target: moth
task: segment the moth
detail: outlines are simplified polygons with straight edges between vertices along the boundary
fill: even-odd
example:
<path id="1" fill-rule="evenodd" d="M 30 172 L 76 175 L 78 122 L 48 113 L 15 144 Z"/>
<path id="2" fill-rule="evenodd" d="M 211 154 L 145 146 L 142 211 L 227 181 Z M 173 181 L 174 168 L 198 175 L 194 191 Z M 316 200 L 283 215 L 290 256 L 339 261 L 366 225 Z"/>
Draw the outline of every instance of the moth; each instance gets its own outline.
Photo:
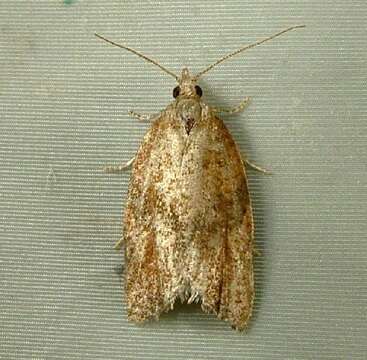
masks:
<path id="1" fill-rule="evenodd" d="M 225 110 L 209 106 L 202 99 L 202 91 L 197 81 L 216 65 L 248 49 L 302 26 L 288 28 L 253 44 L 245 46 L 223 57 L 194 76 L 185 67 L 178 76 L 155 61 L 133 49 L 109 40 L 100 35 L 95 35 L 111 44 L 127 50 L 152 63 L 174 78 L 178 84 L 173 90 L 174 100 L 158 115 L 148 116 L 130 112 L 136 118 L 152 120 L 152 124 L 134 158 L 124 165 L 107 167 L 108 172 L 120 171 L 132 164 L 132 172 L 123 222 L 123 235 L 116 248 L 125 245 L 125 285 L 128 319 L 138 323 L 151 319 L 158 319 L 161 314 L 172 309 L 177 300 L 187 303 L 199 302 L 204 312 L 215 314 L 218 318 L 228 321 L 234 329 L 243 330 L 251 317 L 254 300 L 254 279 L 253 266 L 254 244 L 254 222 L 245 168 L 246 164 L 259 168 L 242 158 L 238 147 L 218 114 L 222 112 L 235 113 L 243 110 L 248 102 L 246 97 L 236 108 Z"/>

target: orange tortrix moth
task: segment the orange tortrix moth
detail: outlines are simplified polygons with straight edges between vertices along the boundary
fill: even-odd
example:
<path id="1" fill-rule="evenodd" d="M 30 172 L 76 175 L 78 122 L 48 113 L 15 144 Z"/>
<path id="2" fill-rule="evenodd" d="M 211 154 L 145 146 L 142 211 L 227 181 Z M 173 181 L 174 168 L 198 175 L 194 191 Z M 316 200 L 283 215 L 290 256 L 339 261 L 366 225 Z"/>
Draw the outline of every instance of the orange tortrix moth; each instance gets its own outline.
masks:
<path id="1" fill-rule="evenodd" d="M 212 107 L 202 101 L 202 90 L 197 84 L 199 78 L 220 63 L 248 49 L 302 26 L 288 28 L 253 44 L 245 46 L 223 57 L 193 77 L 185 67 L 178 76 L 150 58 L 130 48 L 116 43 L 96 34 L 100 38 L 114 45 L 132 52 L 157 66 L 176 80 L 178 84 L 173 91 L 174 100 L 160 113 L 154 116 L 129 113 L 139 119 L 150 119 L 152 123 L 135 157 L 124 165 L 106 167 L 109 172 L 121 171 L 132 164 L 132 173 L 123 223 L 123 235 L 115 248 L 125 245 L 125 288 L 129 320 L 140 323 L 150 319 L 158 319 L 162 313 L 172 309 L 177 299 L 187 303 L 200 302 L 203 310 L 229 322 L 233 328 L 240 330 L 244 329 L 252 314 L 254 295 L 253 257 L 254 253 L 254 225 L 245 169 L 245 164 L 264 171 L 243 159 L 237 146 L 224 123 L 218 116 L 219 112 L 235 113 L 243 110 L 248 102 L 246 97 L 236 108 L 224 110 Z"/>

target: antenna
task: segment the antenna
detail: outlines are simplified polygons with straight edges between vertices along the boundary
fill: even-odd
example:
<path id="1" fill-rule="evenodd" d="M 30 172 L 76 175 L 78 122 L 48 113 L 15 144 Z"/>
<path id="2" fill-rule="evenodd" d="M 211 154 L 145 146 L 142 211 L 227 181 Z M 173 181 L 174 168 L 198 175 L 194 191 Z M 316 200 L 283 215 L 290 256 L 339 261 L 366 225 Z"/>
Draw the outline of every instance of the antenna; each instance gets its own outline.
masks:
<path id="1" fill-rule="evenodd" d="M 131 52 L 147 61 L 152 63 L 159 67 L 162 70 L 173 77 L 178 81 L 179 81 L 179 77 L 175 74 L 161 65 L 156 61 L 152 59 L 151 59 L 135 50 L 126 46 L 119 44 L 116 43 L 96 33 L 95 32 L 95 36 L 113 45 L 124 49 Z"/>
<path id="2" fill-rule="evenodd" d="M 194 78 L 196 80 L 204 74 L 211 70 L 212 68 L 230 58 L 248 49 L 252 48 L 261 44 L 265 42 L 273 39 L 289 31 L 299 28 L 303 28 L 306 26 L 304 25 L 300 25 L 296 26 L 290 27 L 264 39 L 249 45 L 243 47 L 239 49 L 234 52 L 227 55 L 221 58 L 214 63 L 210 65 L 205 69 L 197 74 Z"/>

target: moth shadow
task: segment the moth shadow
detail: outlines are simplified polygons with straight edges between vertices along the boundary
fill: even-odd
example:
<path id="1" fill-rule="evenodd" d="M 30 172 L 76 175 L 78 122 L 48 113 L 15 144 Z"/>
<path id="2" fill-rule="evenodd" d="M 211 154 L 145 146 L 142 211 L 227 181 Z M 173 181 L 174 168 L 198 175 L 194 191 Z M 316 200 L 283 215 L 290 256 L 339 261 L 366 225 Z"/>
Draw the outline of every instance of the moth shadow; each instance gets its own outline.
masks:
<path id="1" fill-rule="evenodd" d="M 255 322 L 258 315 L 261 311 L 260 310 L 266 286 L 266 243 L 268 236 L 267 231 L 267 227 L 264 225 L 269 217 L 267 213 L 266 198 L 265 193 L 266 189 L 265 182 L 271 180 L 271 176 L 258 173 L 258 172 L 252 169 L 247 169 L 248 183 L 250 195 L 252 202 L 252 206 L 255 228 L 254 236 L 255 252 L 253 261 L 254 267 L 255 296 L 252 320 L 250 324 Z"/>
<path id="2" fill-rule="evenodd" d="M 251 318 L 243 331 L 237 330 L 230 324 L 228 320 L 219 319 L 215 314 L 204 312 L 201 308 L 201 304 L 199 303 L 192 304 L 182 303 L 178 300 L 175 304 L 173 309 L 161 315 L 158 321 L 150 322 L 151 326 L 158 328 L 162 327 L 173 327 L 178 331 L 178 327 L 185 330 L 189 329 L 197 331 L 201 333 L 205 332 L 207 333 L 212 331 L 216 332 L 219 329 L 230 332 L 232 335 L 233 331 L 239 334 L 246 334 L 250 333 L 254 322 L 254 318 Z"/>
<path id="3" fill-rule="evenodd" d="M 191 304 L 183 303 L 179 300 L 176 300 L 173 309 L 166 312 L 161 315 L 161 319 L 165 318 L 168 321 L 175 321 L 175 320 L 183 315 L 189 315 L 189 316 L 202 313 L 201 306 L 200 304 L 194 303 Z"/>
<path id="4" fill-rule="evenodd" d="M 201 332 L 210 330 L 209 326 L 213 325 L 213 329 L 223 325 L 224 328 L 230 328 L 227 324 L 218 319 L 215 314 L 209 314 L 204 312 L 201 308 L 201 303 L 193 303 L 191 304 L 183 303 L 179 300 L 176 300 L 173 309 L 165 313 L 160 316 L 159 324 L 156 324 L 156 326 L 164 326 L 172 326 L 176 328 L 178 327 L 200 331 Z"/>
<path id="5" fill-rule="evenodd" d="M 120 264 L 122 265 L 118 265 L 114 266 L 113 271 L 119 278 L 121 282 L 122 281 L 125 279 L 123 277 L 125 269 L 124 265 Z"/>

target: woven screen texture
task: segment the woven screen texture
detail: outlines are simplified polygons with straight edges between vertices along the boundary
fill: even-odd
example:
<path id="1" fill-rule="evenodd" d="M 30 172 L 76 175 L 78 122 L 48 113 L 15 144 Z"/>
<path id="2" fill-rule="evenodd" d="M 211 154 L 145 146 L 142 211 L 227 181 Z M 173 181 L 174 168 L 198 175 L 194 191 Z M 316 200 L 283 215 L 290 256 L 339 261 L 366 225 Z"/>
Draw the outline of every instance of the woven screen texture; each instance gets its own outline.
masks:
<path id="1" fill-rule="evenodd" d="M 367 281 L 366 271 L 367 234 L 366 67 L 366 1 L 291 1 L 193 0 L 131 1 L 1 0 L 0 8 L 0 359 L 365 359 L 367 351 L 366 317 Z M 261 253 L 255 260 L 256 299 L 253 317 L 248 328 L 242 333 L 232 330 L 228 324 L 202 312 L 199 306 L 180 305 L 158 321 L 139 326 L 128 322 L 123 297 L 123 255 L 112 248 L 121 235 L 121 222 L 130 174 L 110 175 L 101 171 L 105 165 L 125 162 L 133 157 L 149 125 L 128 116 L 128 109 L 143 113 L 157 113 L 172 100 L 173 79 L 154 66 L 123 50 L 109 45 L 93 36 L 95 32 L 141 51 L 177 74 L 186 65 L 195 74 L 225 54 L 293 25 L 307 25 L 220 64 L 200 81 L 206 102 L 214 106 L 229 107 L 237 105 L 245 96 L 251 96 L 251 104 L 242 114 L 222 116 L 241 150 L 253 162 L 272 171 L 269 177 L 248 169 L 249 182 L 256 224 L 256 244 Z"/>

